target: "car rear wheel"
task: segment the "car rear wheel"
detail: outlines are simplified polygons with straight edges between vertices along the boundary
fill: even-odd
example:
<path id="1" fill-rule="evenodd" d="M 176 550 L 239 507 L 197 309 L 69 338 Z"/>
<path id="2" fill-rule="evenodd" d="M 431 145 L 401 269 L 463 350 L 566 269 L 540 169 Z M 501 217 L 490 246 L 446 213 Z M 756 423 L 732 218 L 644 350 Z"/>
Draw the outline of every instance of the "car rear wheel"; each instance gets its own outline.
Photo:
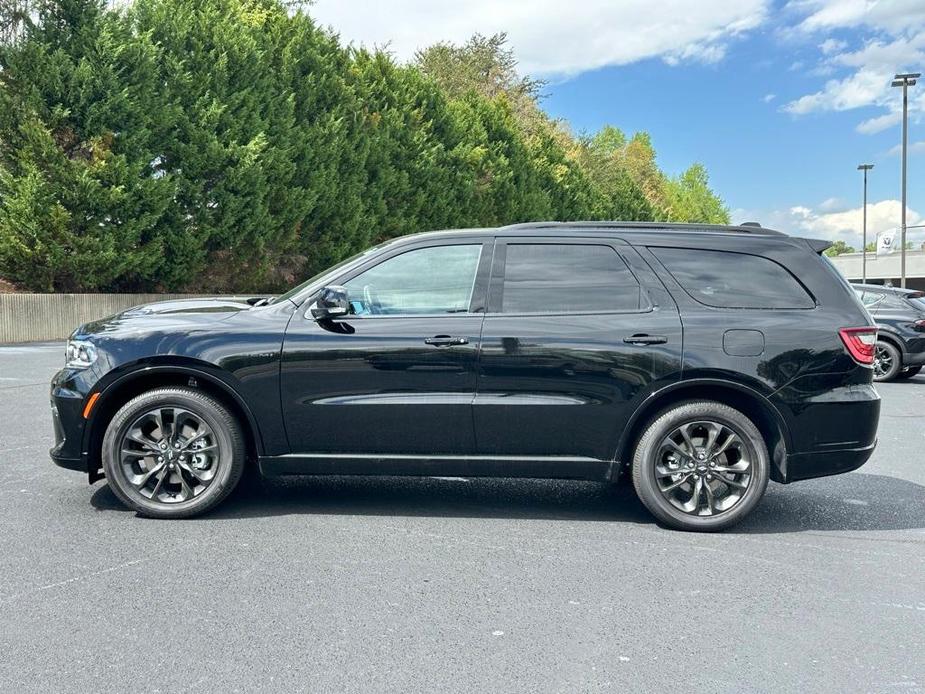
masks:
<path id="1" fill-rule="evenodd" d="M 740 411 L 714 401 L 693 401 L 678 404 L 661 414 L 646 429 L 637 443 L 632 465 L 633 483 L 640 500 L 659 521 L 676 529 L 696 531 L 715 531 L 727 528 L 742 520 L 759 502 L 766 489 L 769 477 L 769 457 L 763 437 L 752 421 Z"/>
<path id="2" fill-rule="evenodd" d="M 913 377 L 919 374 L 922 370 L 922 366 L 918 365 L 920 366 L 908 367 L 899 372 L 896 376 L 896 380 L 905 380 Z"/>
<path id="3" fill-rule="evenodd" d="M 900 351 L 892 344 L 882 340 L 876 342 L 873 369 L 875 382 L 884 382 L 892 380 L 902 371 L 902 359 Z"/>
<path id="4" fill-rule="evenodd" d="M 102 446 L 102 459 L 104 471 L 111 488 L 119 499 L 142 515 L 157 518 L 185 518 L 200 514 L 215 506 L 233 490 L 241 478 L 245 462 L 245 446 L 240 426 L 233 414 L 218 400 L 197 390 L 185 388 L 163 388 L 144 393 L 125 404 L 114 416 L 107 429 Z"/>

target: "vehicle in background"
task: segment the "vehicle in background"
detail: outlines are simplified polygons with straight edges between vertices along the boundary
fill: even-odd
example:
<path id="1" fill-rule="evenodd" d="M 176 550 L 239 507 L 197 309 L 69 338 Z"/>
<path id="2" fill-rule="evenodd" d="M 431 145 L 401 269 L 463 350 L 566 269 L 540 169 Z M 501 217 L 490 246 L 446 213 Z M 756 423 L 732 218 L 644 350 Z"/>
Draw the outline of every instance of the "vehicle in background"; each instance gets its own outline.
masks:
<path id="1" fill-rule="evenodd" d="M 918 374 L 925 363 L 925 292 L 881 285 L 853 284 L 854 289 L 878 326 L 878 335 L 874 363 L 874 380 L 880 382 L 910 378 Z"/>
<path id="2" fill-rule="evenodd" d="M 264 475 L 323 474 L 532 477 L 615 481 L 628 474 L 643 504 L 666 526 L 707 532 L 732 526 L 756 507 L 770 480 L 785 483 L 855 470 L 869 458 L 876 444 L 880 399 L 871 382 L 877 328 L 845 280 L 821 254 L 829 242 L 795 238 L 761 227 L 590 222 L 532 223 L 499 228 L 435 232 L 401 237 L 358 255 L 268 302 L 190 299 L 138 307 L 76 329 L 68 344 L 66 364 L 52 382 L 56 464 L 88 473 L 91 483 L 104 475 L 118 498 L 142 515 L 178 519 L 205 512 L 226 497 L 250 465 Z"/>

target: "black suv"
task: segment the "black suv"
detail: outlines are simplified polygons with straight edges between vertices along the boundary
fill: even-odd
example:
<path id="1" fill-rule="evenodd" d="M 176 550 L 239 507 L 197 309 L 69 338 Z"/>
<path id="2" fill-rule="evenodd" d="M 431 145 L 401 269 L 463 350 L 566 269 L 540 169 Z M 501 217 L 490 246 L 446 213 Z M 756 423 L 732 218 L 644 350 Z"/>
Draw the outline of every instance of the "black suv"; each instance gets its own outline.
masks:
<path id="1" fill-rule="evenodd" d="M 879 285 L 855 284 L 854 288 L 875 321 L 879 330 L 874 363 L 874 381 L 884 381 L 911 378 L 920 372 L 925 361 L 925 292 Z"/>
<path id="2" fill-rule="evenodd" d="M 628 473 L 642 501 L 662 523 L 686 530 L 718 530 L 739 521 L 759 503 L 769 479 L 784 483 L 855 470 L 875 449 L 880 400 L 871 383 L 876 327 L 850 287 L 820 254 L 829 242 L 793 238 L 764 228 L 587 222 L 536 223 L 499 228 L 436 232 L 402 237 L 360 254 L 271 300 L 194 299 L 145 305 L 78 328 L 68 342 L 66 366 L 52 380 L 55 444 L 50 454 L 59 465 L 88 473 L 91 483 L 104 474 L 117 497 L 147 517 L 176 518 L 202 513 L 225 498 L 254 460 L 263 475 L 330 474 L 538 477 L 613 481 Z"/>

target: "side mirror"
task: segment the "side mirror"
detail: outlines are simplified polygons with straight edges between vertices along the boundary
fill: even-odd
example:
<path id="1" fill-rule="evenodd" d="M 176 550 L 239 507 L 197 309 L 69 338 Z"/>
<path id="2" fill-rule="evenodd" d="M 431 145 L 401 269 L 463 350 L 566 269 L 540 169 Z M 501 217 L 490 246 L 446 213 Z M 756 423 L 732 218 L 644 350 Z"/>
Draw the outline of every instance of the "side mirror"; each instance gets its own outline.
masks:
<path id="1" fill-rule="evenodd" d="M 313 317 L 317 320 L 322 320 L 334 318 L 347 315 L 350 307 L 347 288 L 340 286 L 325 286 L 321 291 L 316 301 L 310 310 Z"/>

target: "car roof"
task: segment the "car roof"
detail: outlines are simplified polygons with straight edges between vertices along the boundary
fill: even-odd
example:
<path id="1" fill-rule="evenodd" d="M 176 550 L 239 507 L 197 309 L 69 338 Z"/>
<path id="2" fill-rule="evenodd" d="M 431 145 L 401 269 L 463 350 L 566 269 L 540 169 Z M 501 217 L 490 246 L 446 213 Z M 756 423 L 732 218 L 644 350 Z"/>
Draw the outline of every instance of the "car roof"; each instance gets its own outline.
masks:
<path id="1" fill-rule="evenodd" d="M 751 235 L 759 237 L 776 237 L 793 238 L 782 232 L 750 223 L 742 225 L 725 225 L 690 223 L 604 221 L 581 221 L 573 222 L 537 221 L 495 227 L 452 229 L 422 232 L 400 236 L 392 240 L 420 240 L 430 238 L 444 238 L 448 236 L 478 235 L 531 236 L 541 235 L 545 232 L 585 234 L 592 233 L 606 234 L 616 232 L 664 232 L 673 233 Z"/>
<path id="2" fill-rule="evenodd" d="M 886 294 L 905 295 L 909 294 L 920 293 L 919 290 L 882 285 L 856 283 L 852 283 L 853 287 L 859 290 L 866 291 L 877 292 Z"/>

